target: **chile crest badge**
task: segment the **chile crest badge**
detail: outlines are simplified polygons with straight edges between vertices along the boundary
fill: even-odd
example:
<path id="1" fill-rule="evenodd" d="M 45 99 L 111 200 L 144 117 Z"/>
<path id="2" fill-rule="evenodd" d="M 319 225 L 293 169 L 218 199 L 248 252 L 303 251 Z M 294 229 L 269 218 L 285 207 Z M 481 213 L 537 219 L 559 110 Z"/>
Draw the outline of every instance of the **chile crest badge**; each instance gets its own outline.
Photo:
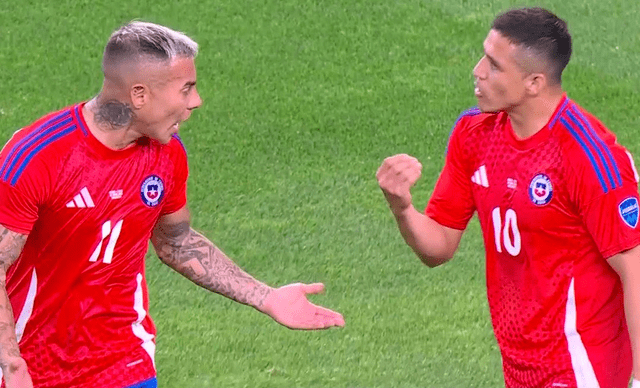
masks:
<path id="1" fill-rule="evenodd" d="M 548 176 L 544 174 L 538 174 L 531 180 L 528 191 L 530 199 L 534 204 L 539 206 L 543 206 L 549 203 L 553 196 L 553 187 L 551 182 Z"/>
<path id="2" fill-rule="evenodd" d="M 143 182 L 141 186 L 140 192 L 142 201 L 149 207 L 154 207 L 159 204 L 164 194 L 164 184 L 161 178 L 156 175 L 149 175 Z"/>

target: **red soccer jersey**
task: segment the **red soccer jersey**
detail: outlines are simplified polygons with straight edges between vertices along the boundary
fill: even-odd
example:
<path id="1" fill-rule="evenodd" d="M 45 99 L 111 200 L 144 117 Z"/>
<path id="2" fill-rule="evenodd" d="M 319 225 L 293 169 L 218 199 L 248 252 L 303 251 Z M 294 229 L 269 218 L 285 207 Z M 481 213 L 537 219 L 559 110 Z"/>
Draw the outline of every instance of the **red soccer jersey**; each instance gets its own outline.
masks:
<path id="1" fill-rule="evenodd" d="M 160 216 L 180 210 L 186 204 L 186 180 L 188 173 L 185 151 L 176 137 L 167 146 L 148 139 L 141 139 L 133 146 L 121 151 L 113 151 L 104 146 L 89 132 L 82 116 L 83 103 L 48 115 L 16 133 L 0 153 L 0 223 L 11 230 L 29 235 L 22 253 L 7 273 L 7 288 L 16 320 L 16 331 L 21 351 L 36 387 L 85 387 L 120 388 L 154 377 L 155 328 L 148 314 L 148 302 L 144 268 L 144 259 L 152 229 Z"/>
<path id="2" fill-rule="evenodd" d="M 631 374 L 631 350 L 625 321 L 621 282 L 605 259 L 639 244 L 637 175 L 631 156 L 599 121 L 565 96 L 547 125 L 532 137 L 522 140 L 516 139 L 507 113 L 483 114 L 478 109 L 465 112 L 455 125 L 448 148 L 445 165 L 426 210 L 428 215 L 442 225 L 463 230 L 476 210 L 485 242 L 487 293 L 494 331 L 502 354 L 505 383 L 508 388 L 594 387 L 611 388 L 626 388 Z"/>

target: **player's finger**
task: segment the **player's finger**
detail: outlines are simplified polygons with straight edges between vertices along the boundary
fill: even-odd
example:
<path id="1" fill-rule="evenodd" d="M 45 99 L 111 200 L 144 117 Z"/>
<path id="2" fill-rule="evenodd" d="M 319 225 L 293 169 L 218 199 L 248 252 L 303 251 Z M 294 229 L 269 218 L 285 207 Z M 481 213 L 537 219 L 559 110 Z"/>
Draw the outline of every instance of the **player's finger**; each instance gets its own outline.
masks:
<path id="1" fill-rule="evenodd" d="M 321 293 L 324 291 L 325 287 L 323 283 L 314 283 L 312 284 L 303 284 L 303 291 L 307 294 L 316 294 Z"/>
<path id="2" fill-rule="evenodd" d="M 384 174 L 387 171 L 396 167 L 397 165 L 405 163 L 413 159 L 417 161 L 418 160 L 406 154 L 399 154 L 389 157 L 385 158 L 383 162 L 377 171 L 376 175 Z"/>
<path id="3" fill-rule="evenodd" d="M 389 167 L 389 172 L 397 175 L 404 173 L 407 171 L 417 170 L 421 170 L 422 166 L 418 160 L 414 158 L 408 158 L 399 161 L 395 164 Z"/>
<path id="4" fill-rule="evenodd" d="M 395 156 L 389 157 L 385 159 L 376 172 L 376 177 L 378 180 L 382 177 L 386 176 L 389 172 L 397 163 L 394 158 L 398 157 L 397 156 L 396 154 Z"/>
<path id="5" fill-rule="evenodd" d="M 416 168 L 411 170 L 407 172 L 406 177 L 407 181 L 412 185 L 420 178 L 421 174 L 421 165 L 420 168 Z"/>
<path id="6" fill-rule="evenodd" d="M 406 174 L 408 167 L 403 165 L 397 165 L 388 168 L 387 170 L 377 175 L 378 182 L 382 185 L 387 185 L 392 184 L 398 181 L 402 181 L 405 174 Z"/>
<path id="7" fill-rule="evenodd" d="M 401 164 L 388 171 L 389 172 L 378 181 L 383 184 L 387 187 L 391 185 L 402 185 L 408 182 L 413 184 L 421 174 L 422 166 L 419 162 L 417 163 L 410 161 L 406 161 Z"/>
<path id="8" fill-rule="evenodd" d="M 335 326 L 344 327 L 345 323 L 344 317 L 339 313 L 326 308 L 320 306 L 316 306 L 317 310 L 316 311 L 316 317 L 317 315 L 326 327 Z"/>

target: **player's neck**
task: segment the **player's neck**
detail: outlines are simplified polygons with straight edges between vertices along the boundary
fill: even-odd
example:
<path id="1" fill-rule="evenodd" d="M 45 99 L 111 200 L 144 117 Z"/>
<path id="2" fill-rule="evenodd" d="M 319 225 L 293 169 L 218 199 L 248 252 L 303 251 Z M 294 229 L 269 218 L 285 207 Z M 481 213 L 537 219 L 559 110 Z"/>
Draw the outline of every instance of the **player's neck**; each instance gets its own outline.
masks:
<path id="1" fill-rule="evenodd" d="M 99 96 L 86 103 L 82 112 L 90 132 L 98 141 L 108 148 L 114 150 L 120 150 L 125 149 L 135 144 L 136 140 L 142 136 L 136 130 L 131 120 L 121 122 L 119 126 L 108 122 L 99 111 L 98 104 Z"/>
<path id="2" fill-rule="evenodd" d="M 525 139 L 531 137 L 544 128 L 551 118 L 557 107 L 563 97 L 563 91 L 559 90 L 545 95 L 530 99 L 525 103 L 513 109 L 508 112 L 513 130 L 516 136 L 520 139 Z"/>

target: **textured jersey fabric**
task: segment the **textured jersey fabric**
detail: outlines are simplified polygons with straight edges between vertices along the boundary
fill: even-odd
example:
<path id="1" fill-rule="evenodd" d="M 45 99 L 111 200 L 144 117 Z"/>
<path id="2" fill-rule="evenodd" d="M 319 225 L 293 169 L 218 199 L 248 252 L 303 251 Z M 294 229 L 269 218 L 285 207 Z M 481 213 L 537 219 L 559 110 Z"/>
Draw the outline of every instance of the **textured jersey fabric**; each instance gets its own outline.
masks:
<path id="1" fill-rule="evenodd" d="M 89 132 L 82 116 L 82 103 L 48 115 L 15 133 L 0 154 L 0 224 L 13 231 L 29 235 L 22 253 L 7 273 L 7 288 L 15 316 L 19 345 L 36 387 L 88 387 L 119 388 L 135 384 L 154 377 L 155 328 L 149 314 L 144 268 L 144 259 L 152 229 L 160 216 L 180 210 L 186 203 L 187 160 L 185 150 L 176 136 L 166 145 L 144 138 L 125 150 L 115 151 L 104 146 Z"/>
<path id="2" fill-rule="evenodd" d="M 445 165 L 425 213 L 443 226 L 464 230 L 473 213 L 477 212 L 485 243 L 487 293 L 494 331 L 502 354 L 505 383 L 508 388 L 594 387 L 619 388 L 627 387 L 631 372 L 631 351 L 625 320 L 621 282 L 605 259 L 639 244 L 637 174 L 630 155 L 595 117 L 564 96 L 548 124 L 532 137 L 522 140 L 516 138 L 506 112 L 486 114 L 476 109 L 465 112 L 455 124 L 448 147 Z"/>

